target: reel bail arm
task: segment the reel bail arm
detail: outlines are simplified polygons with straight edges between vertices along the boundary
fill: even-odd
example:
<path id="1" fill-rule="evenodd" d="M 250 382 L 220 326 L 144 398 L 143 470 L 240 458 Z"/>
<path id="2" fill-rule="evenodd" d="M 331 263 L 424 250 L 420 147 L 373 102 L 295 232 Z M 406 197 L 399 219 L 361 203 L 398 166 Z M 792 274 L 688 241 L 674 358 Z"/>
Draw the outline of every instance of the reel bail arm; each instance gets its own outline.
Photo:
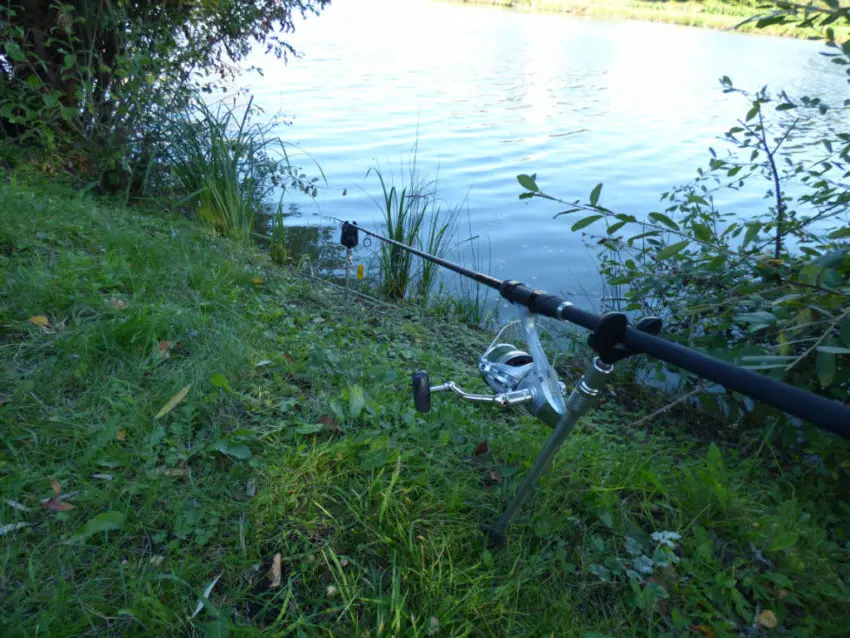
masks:
<path id="1" fill-rule="evenodd" d="M 482 530 L 488 534 L 491 544 L 498 547 L 504 544 L 508 527 L 516 514 L 532 493 L 540 478 L 550 465 L 577 421 L 591 409 L 603 391 L 613 371 L 615 363 L 635 353 L 621 343 L 629 321 L 623 313 L 607 313 L 601 320 L 597 328 L 588 339 L 588 343 L 597 354 L 566 402 L 566 412 L 557 424 L 517 491 L 500 518 L 494 524 L 482 526 Z M 636 329 L 656 335 L 661 329 L 661 320 L 655 316 L 640 320 Z"/>

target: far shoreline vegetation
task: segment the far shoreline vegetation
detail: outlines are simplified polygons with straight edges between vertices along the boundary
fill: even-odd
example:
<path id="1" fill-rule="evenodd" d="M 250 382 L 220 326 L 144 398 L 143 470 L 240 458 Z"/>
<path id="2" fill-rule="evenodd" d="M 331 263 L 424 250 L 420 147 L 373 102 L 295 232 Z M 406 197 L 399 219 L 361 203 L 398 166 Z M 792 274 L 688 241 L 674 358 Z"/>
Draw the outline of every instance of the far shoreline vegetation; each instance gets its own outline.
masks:
<path id="1" fill-rule="evenodd" d="M 636 0 L 502 0 L 440 0 L 449 3 L 493 6 L 512 10 L 557 13 L 589 18 L 633 20 L 671 24 L 718 30 L 738 31 L 742 33 L 806 39 L 816 34 L 814 30 L 800 29 L 798 25 L 776 24 L 758 28 L 755 21 L 742 24 L 751 17 L 767 10 L 761 9 L 766 3 L 747 0 L 732 2 L 717 0 L 656 1 Z M 846 28 L 839 29 L 843 35 L 850 33 L 850 28 Z"/>

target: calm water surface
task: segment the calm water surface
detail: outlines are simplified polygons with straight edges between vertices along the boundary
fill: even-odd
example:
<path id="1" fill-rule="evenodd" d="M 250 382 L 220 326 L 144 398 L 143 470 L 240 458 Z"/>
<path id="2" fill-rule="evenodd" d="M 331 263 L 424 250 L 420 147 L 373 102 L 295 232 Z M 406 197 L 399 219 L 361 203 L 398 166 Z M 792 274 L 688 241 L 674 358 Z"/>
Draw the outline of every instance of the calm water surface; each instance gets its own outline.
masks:
<path id="1" fill-rule="evenodd" d="M 438 175 L 441 196 L 448 204 L 467 203 L 471 230 L 488 243 L 493 275 L 518 279 L 553 292 L 574 296 L 585 307 L 597 306 L 602 289 L 592 253 L 578 235 L 569 231 L 569 218 L 551 219 L 558 208 L 541 201 L 518 201 L 517 173 L 536 173 L 542 189 L 569 199 L 586 196 L 596 183 L 605 182 L 602 203 L 615 210 L 640 215 L 659 208 L 659 193 L 692 178 L 697 167 L 706 164 L 707 146 L 723 147 L 716 138 L 747 110 L 742 97 L 722 94 L 717 79 L 726 73 L 742 88 L 756 89 L 765 84 L 797 94 L 844 95 L 847 82 L 820 54 L 822 44 L 632 21 L 613 22 L 414 0 L 335 0 L 329 11 L 300 25 L 292 41 L 303 55 L 287 64 L 257 55 L 254 60 L 265 68 L 265 77 L 244 75 L 242 80 L 269 114 L 284 112 L 293 122 L 278 133 L 307 152 L 320 164 L 329 182 L 314 203 L 302 203 L 303 214 L 289 224 L 329 225 L 328 215 L 376 225 L 381 215 L 372 198 L 380 197 L 377 181 L 365 172 L 377 163 L 397 173 L 418 139 L 418 163 L 424 173 Z M 755 213 L 764 205 L 758 191 L 727 195 L 726 208 Z M 303 157 L 298 162 L 309 170 L 310 161 Z"/>

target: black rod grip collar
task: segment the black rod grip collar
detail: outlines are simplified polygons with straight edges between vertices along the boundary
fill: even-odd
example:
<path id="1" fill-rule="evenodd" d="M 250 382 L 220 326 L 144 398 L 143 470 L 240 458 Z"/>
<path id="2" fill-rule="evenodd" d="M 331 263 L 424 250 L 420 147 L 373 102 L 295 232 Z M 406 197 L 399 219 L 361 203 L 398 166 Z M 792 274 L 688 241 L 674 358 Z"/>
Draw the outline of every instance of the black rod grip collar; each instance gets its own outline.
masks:
<path id="1" fill-rule="evenodd" d="M 555 295 L 551 295 L 540 290 L 533 289 L 522 283 L 512 280 L 504 280 L 499 287 L 500 294 L 508 301 L 528 308 L 531 312 L 556 319 L 560 318 L 559 311 L 566 301 Z"/>

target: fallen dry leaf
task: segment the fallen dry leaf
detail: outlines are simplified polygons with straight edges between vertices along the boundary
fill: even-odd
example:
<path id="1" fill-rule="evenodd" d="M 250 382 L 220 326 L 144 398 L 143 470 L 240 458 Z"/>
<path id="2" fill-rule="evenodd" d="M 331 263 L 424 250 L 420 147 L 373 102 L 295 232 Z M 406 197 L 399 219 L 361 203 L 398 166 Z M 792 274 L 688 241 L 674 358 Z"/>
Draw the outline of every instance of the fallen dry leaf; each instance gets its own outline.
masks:
<path id="1" fill-rule="evenodd" d="M 172 341 L 164 340 L 159 340 L 157 347 L 157 354 L 164 358 L 170 358 L 170 351 L 173 345 Z"/>
<path id="2" fill-rule="evenodd" d="M 784 589 L 780 589 L 778 593 L 778 596 L 780 600 L 784 600 L 787 596 L 788 595 L 788 591 Z"/>
<path id="3" fill-rule="evenodd" d="M 164 556 L 158 555 L 157 555 L 150 558 L 149 563 L 150 564 L 155 567 L 160 567 L 163 563 L 165 559 Z"/>
<path id="4" fill-rule="evenodd" d="M 344 558 L 341 559 L 340 560 L 340 566 L 343 568 L 347 567 L 350 563 L 350 562 L 348 559 Z"/>
<path id="5" fill-rule="evenodd" d="M 57 479 L 52 479 L 51 481 L 51 485 L 53 492 L 56 497 L 59 497 L 61 493 L 61 488 L 60 484 Z"/>
<path id="6" fill-rule="evenodd" d="M 116 432 L 115 436 L 116 440 L 121 441 L 125 441 L 127 436 L 126 430 L 122 429 L 121 429 Z"/>
<path id="7" fill-rule="evenodd" d="M 114 479 L 113 475 L 104 473 L 96 473 L 92 475 L 92 479 L 93 478 L 101 480 L 106 480 L 110 481 Z"/>
<path id="8" fill-rule="evenodd" d="M 263 367 L 271 364 L 273 362 L 270 360 L 262 360 L 255 364 L 255 367 Z"/>
<path id="9" fill-rule="evenodd" d="M 758 621 L 761 626 L 770 629 L 775 628 L 778 624 L 778 620 L 774 612 L 770 610 L 765 610 L 758 614 Z"/>
<path id="10" fill-rule="evenodd" d="M 264 283 L 264 279 L 260 277 L 256 277 L 251 280 L 253 284 L 257 285 L 261 285 Z"/>
<path id="11" fill-rule="evenodd" d="M 184 477 L 188 471 L 184 468 L 168 468 L 162 467 L 158 469 L 158 473 L 164 476 L 171 477 Z"/>
<path id="12" fill-rule="evenodd" d="M 29 322 L 32 324 L 37 325 L 43 328 L 49 327 L 49 321 L 47 317 L 43 315 L 34 315 L 29 318 Z"/>
<path id="13" fill-rule="evenodd" d="M 269 572 L 269 577 L 271 581 L 270 588 L 277 588 L 281 586 L 282 570 L 282 565 L 281 567 L 282 557 L 278 552 L 274 557 L 272 566 Z"/>
<path id="14" fill-rule="evenodd" d="M 328 321 L 323 317 L 317 317 L 313 319 L 313 323 L 319 324 Z"/>
<path id="15" fill-rule="evenodd" d="M 487 440 L 485 440 L 477 446 L 474 452 L 475 456 L 480 456 L 488 453 L 489 449 Z"/>
<path id="16" fill-rule="evenodd" d="M 46 509 L 57 512 L 69 511 L 76 508 L 72 504 L 53 498 L 49 498 L 51 499 L 42 500 L 41 505 Z"/>
<path id="17" fill-rule="evenodd" d="M 328 585 L 326 589 L 326 592 L 328 597 L 332 597 L 336 594 L 338 590 L 337 589 L 334 585 Z"/>
<path id="18" fill-rule="evenodd" d="M 706 625 L 700 624 L 694 626 L 693 629 L 698 632 L 710 638 L 713 638 L 716 634 L 715 630 Z"/>
<path id="19" fill-rule="evenodd" d="M 494 470 L 490 472 L 490 478 L 493 482 L 495 484 L 502 484 L 503 482 L 503 478 L 499 473 L 498 471 Z"/>
<path id="20" fill-rule="evenodd" d="M 156 415 L 154 419 L 158 419 L 170 413 L 186 396 L 191 388 L 191 384 L 188 384 L 169 399 Z"/>

